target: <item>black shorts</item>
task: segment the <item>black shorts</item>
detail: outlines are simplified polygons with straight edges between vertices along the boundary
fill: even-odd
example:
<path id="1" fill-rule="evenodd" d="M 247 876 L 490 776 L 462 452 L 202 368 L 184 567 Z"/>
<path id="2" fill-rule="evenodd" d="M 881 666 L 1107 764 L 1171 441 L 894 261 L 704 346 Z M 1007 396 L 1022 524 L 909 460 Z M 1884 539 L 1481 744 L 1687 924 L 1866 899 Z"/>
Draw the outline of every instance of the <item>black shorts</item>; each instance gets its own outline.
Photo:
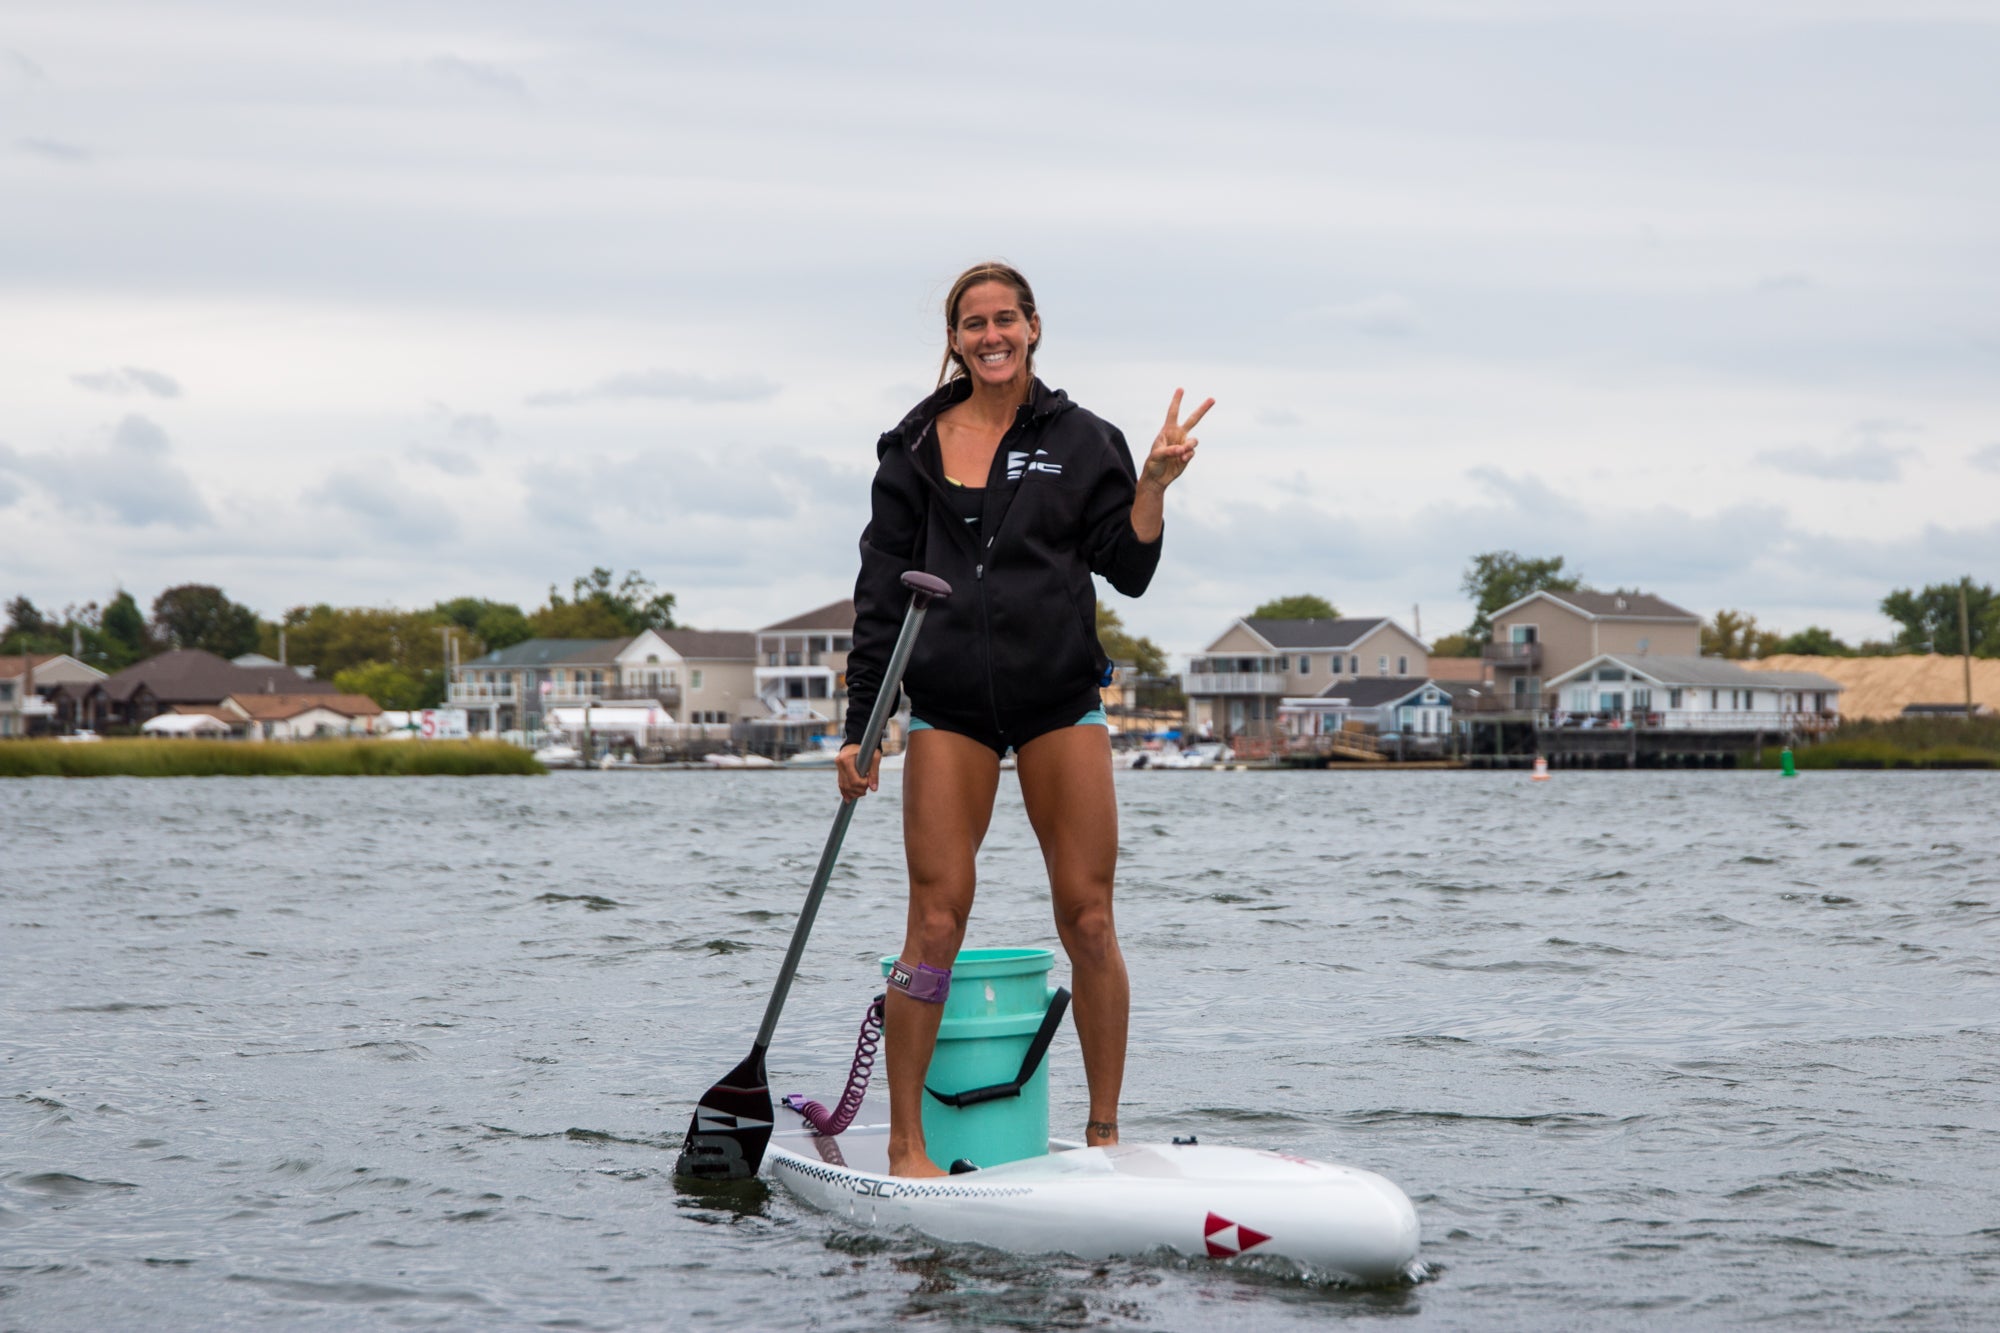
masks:
<path id="1" fill-rule="evenodd" d="M 992 749 L 998 756 L 1004 758 L 1010 749 L 1015 751 L 1043 735 L 1072 726 L 1092 724 L 1110 726 L 1100 704 L 1090 703 L 1080 717 L 1076 705 L 1066 705 L 1059 711 L 1023 720 L 1009 719 L 1003 732 L 988 722 L 982 724 L 927 711 L 913 701 L 910 728 L 911 736 L 920 730 L 935 729 L 969 737 Z"/>

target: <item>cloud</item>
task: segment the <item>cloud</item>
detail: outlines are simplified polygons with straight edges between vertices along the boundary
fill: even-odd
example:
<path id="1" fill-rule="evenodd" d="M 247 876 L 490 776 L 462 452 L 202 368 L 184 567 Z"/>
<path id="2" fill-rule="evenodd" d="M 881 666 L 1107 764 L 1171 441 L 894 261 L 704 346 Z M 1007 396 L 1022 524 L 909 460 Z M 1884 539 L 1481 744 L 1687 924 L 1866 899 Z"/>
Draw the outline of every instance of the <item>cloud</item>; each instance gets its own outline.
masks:
<path id="1" fill-rule="evenodd" d="M 1756 284 L 1757 290 L 1768 293 L 1780 293 L 1807 290 L 1816 286 L 1810 275 L 1802 272 L 1785 272 L 1766 276 Z"/>
<path id="2" fill-rule="evenodd" d="M 310 505 L 335 511 L 361 521 L 375 536 L 405 545 L 431 546 L 458 534 L 457 515 L 432 499 L 395 484 L 393 475 L 384 470 L 367 471 L 351 466 L 329 473 L 318 485 L 308 489 L 302 498 Z"/>
<path id="3" fill-rule="evenodd" d="M 454 477 L 472 477 L 480 474 L 481 469 L 476 459 L 466 452 L 439 445 L 416 444 L 405 450 L 408 457 Z"/>
<path id="4" fill-rule="evenodd" d="M 96 373 L 82 373 L 71 376 L 72 383 L 89 391 L 120 396 L 142 392 L 163 399 L 179 398 L 182 393 L 182 385 L 170 375 L 141 367 L 127 366 L 119 369 Z"/>
<path id="5" fill-rule="evenodd" d="M 756 374 L 713 378 L 690 372 L 660 369 L 616 374 L 587 389 L 538 393 L 524 400 L 531 406 L 568 406 L 592 401 L 643 398 L 676 399 L 699 403 L 742 402 L 766 400 L 778 394 L 780 386 Z"/>
<path id="6" fill-rule="evenodd" d="M 46 80 L 46 74 L 40 65 L 25 54 L 13 49 L 0 50 L 0 68 L 5 68 L 24 80 L 39 82 Z"/>
<path id="7" fill-rule="evenodd" d="M 1258 425 L 1279 429 L 1296 427 L 1303 424 L 1303 418 L 1296 412 L 1288 408 L 1278 407 L 1261 408 L 1255 415 L 1254 419 Z"/>
<path id="8" fill-rule="evenodd" d="M 525 103 L 532 101 L 528 86 L 519 76 L 497 65 L 447 54 L 430 59 L 423 67 L 430 73 L 446 81 L 490 95 L 496 95 L 510 101 Z"/>
<path id="9" fill-rule="evenodd" d="M 19 457 L 10 446 L 0 442 L 0 509 L 8 508 L 24 495 L 22 487 L 8 475 L 19 465 Z"/>
<path id="10" fill-rule="evenodd" d="M 1407 298 L 1395 293 L 1384 293 L 1352 301 L 1319 306 L 1299 312 L 1298 318 L 1306 321 L 1338 324 L 1365 336 L 1379 338 L 1397 338 L 1411 336 L 1421 331 L 1416 308 Z"/>
<path id="11" fill-rule="evenodd" d="M 1974 467 L 1990 472 L 2000 473 L 2000 440 L 1989 444 L 1973 452 L 1968 459 Z"/>
<path id="12" fill-rule="evenodd" d="M 502 431 L 497 421 L 490 415 L 477 413 L 451 414 L 447 424 L 448 432 L 452 438 L 480 444 L 492 444 L 500 438 Z"/>
<path id="13" fill-rule="evenodd" d="M 22 138 L 16 140 L 16 146 L 20 151 L 50 161 L 68 165 L 82 164 L 91 160 L 93 156 L 88 150 L 76 145 L 44 138 Z"/>
<path id="14" fill-rule="evenodd" d="M 1763 450 L 1755 455 L 1756 461 L 1776 470 L 1794 475 L 1830 480 L 1876 482 L 1892 482 L 1901 479 L 1903 459 L 1917 455 L 1913 448 L 1891 446 L 1876 440 L 1867 440 L 1849 449 L 1839 450 L 1805 446 Z"/>
<path id="15" fill-rule="evenodd" d="M 173 448 L 167 435 L 157 424 L 142 416 L 129 415 L 113 426 L 102 449 L 76 449 L 30 455 L 0 449 L 0 483 L 17 498 L 24 484 L 38 486 L 65 510 L 86 514 L 104 511 L 135 527 L 159 524 L 186 529 L 213 525 L 213 518 L 189 477 L 172 459 Z"/>

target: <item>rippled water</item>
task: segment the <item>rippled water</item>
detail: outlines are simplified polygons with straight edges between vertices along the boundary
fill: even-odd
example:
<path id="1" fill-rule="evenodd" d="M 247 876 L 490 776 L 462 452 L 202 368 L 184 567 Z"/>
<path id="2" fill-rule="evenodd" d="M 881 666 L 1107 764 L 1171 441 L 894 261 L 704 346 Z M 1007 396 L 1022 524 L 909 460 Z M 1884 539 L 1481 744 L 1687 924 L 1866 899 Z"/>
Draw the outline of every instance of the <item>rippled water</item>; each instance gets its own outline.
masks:
<path id="1" fill-rule="evenodd" d="M 745 1053 L 834 805 L 826 774 L 559 774 L 547 779 L 37 780 L 0 788 L 0 1329 L 260 1327 L 854 1328 L 926 1326 L 1277 1328 L 1393 1318 L 1441 1328 L 1973 1325 L 1992 1318 L 2000 1289 L 2000 774 L 1587 774 L 1535 786 L 1521 775 L 1124 773 L 1120 920 L 1137 992 L 1124 1132 L 1279 1147 L 1383 1171 L 1417 1200 L 1432 1280 L 1391 1291 L 1348 1291 L 1197 1261 L 1045 1262 L 848 1230 L 777 1192 L 683 1193 L 669 1173 L 694 1097 Z M 781 1090 L 836 1092 L 879 955 L 899 942 L 902 906 L 897 800 L 889 791 L 858 818 L 771 1060 Z M 971 944 L 1054 943 L 1037 857 L 1009 779 L 986 858 Z M 1084 1086 L 1072 1036 L 1054 1056 L 1058 1131 L 1081 1128 Z"/>

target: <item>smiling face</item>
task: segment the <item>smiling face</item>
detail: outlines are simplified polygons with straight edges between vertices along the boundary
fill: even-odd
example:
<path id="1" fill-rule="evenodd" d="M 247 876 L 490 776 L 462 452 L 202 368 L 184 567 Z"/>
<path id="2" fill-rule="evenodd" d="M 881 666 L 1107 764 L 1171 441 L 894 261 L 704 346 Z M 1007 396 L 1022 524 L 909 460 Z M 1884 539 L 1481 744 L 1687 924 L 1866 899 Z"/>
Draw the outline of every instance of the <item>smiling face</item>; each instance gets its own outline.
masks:
<path id="1" fill-rule="evenodd" d="M 950 332 L 951 347 L 976 383 L 999 388 L 1028 377 L 1033 346 L 1040 340 L 1039 314 L 1024 314 L 1019 294 L 1009 283 L 990 279 L 968 287 L 957 302 L 956 321 Z"/>

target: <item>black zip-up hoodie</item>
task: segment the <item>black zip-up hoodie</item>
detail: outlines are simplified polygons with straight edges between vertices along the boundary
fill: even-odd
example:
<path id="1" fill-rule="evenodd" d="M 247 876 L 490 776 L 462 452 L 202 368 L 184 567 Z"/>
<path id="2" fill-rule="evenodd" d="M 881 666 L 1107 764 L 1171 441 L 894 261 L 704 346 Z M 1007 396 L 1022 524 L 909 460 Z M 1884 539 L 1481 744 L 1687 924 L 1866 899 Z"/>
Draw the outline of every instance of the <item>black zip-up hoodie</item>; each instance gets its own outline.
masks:
<path id="1" fill-rule="evenodd" d="M 1141 542 L 1130 524 L 1137 475 L 1122 433 L 1038 379 L 994 455 L 977 533 L 949 507 L 933 421 L 941 412 L 971 395 L 970 381 L 958 377 L 924 400 L 878 442 L 871 519 L 861 538 L 853 647 L 848 662 L 846 740 L 859 743 L 909 601 L 900 575 L 917 568 L 946 579 L 954 595 L 931 606 L 906 670 L 902 688 L 927 720 L 954 722 L 1007 737 L 1030 725 L 1069 722 L 1098 706 L 1098 685 L 1108 661 L 1096 637 L 1094 572 L 1127 597 L 1143 594 L 1157 566 L 1162 542 Z"/>

